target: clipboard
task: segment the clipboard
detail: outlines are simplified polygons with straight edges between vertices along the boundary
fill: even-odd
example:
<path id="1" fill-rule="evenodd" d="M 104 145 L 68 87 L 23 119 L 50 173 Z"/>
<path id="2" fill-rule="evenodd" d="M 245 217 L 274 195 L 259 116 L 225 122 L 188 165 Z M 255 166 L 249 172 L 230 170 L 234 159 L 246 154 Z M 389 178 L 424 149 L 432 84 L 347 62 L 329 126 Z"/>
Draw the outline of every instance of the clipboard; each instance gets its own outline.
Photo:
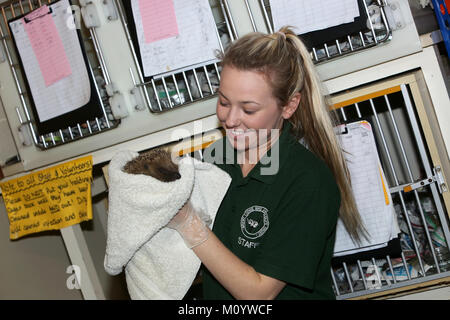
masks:
<path id="1" fill-rule="evenodd" d="M 323 43 L 333 42 L 337 39 L 344 39 L 347 41 L 346 36 L 359 33 L 360 31 L 364 32 L 368 30 L 367 25 L 367 21 L 368 17 L 363 2 L 365 0 L 358 0 L 358 4 L 360 16 L 356 17 L 354 21 L 349 23 L 345 23 L 337 26 L 328 28 L 321 30 L 313 31 L 305 33 L 299 35 L 306 47 L 310 50 L 314 47 L 323 47 Z"/>
<path id="2" fill-rule="evenodd" d="M 149 82 L 153 79 L 158 79 L 163 76 L 186 70 L 187 68 L 192 69 L 211 63 L 217 62 L 218 60 L 213 52 L 206 54 L 210 58 L 204 59 L 200 59 L 194 62 L 190 61 L 178 66 L 168 66 L 163 70 L 149 74 L 146 70 L 143 60 L 145 59 L 142 54 L 141 42 L 143 43 L 142 35 L 139 39 L 138 24 L 134 18 L 140 15 L 140 12 L 134 12 L 134 8 L 139 7 L 136 1 L 133 7 L 133 0 L 123 0 L 121 1 L 128 27 L 129 34 L 133 45 L 138 65 L 145 83 Z M 191 6 L 190 14 L 201 20 L 203 24 L 216 28 L 209 2 L 204 0 L 172 0 L 174 4 L 179 33 L 176 37 L 176 41 L 185 43 L 186 25 L 183 21 L 178 9 L 180 2 L 185 6 Z M 199 38 L 209 39 L 211 42 L 217 42 L 216 50 L 220 49 L 220 43 L 214 30 L 206 30 L 203 27 L 192 39 L 193 42 L 200 42 Z M 167 53 L 170 55 L 183 55 L 184 51 L 188 51 L 195 47 L 195 43 L 187 43 L 187 50 L 179 49 Z M 155 54 L 151 57 L 154 61 L 158 61 L 160 57 L 164 55 L 162 47 L 155 50 Z M 162 39 L 161 43 L 173 49 L 171 39 Z M 202 55 L 205 55 L 205 48 L 198 46 Z M 208 12 L 199 9 L 208 5 Z M 198 9 L 198 13 L 194 12 Z"/>
<path id="3" fill-rule="evenodd" d="M 340 220 L 338 222 L 334 252 L 335 257 L 354 254 L 361 252 L 383 248 L 387 246 L 390 241 L 397 237 L 400 231 L 388 186 L 380 161 L 374 136 L 372 131 L 372 127 L 368 121 L 364 120 L 343 124 L 335 128 L 345 155 L 352 182 L 352 188 L 356 203 L 363 222 L 369 234 L 369 239 L 363 239 L 361 246 L 354 243 Z"/>
<path id="4" fill-rule="evenodd" d="M 30 52 L 31 44 L 30 38 L 28 38 L 29 43 L 26 42 L 25 28 L 24 23 L 32 23 L 36 19 L 40 19 L 44 15 L 51 15 L 54 22 L 61 17 L 62 12 L 67 13 L 66 22 L 69 19 L 74 19 L 71 8 L 72 4 L 70 0 L 59 0 L 48 4 L 48 12 L 42 12 L 42 7 L 12 19 L 8 20 L 8 26 L 11 32 L 12 38 L 17 55 L 18 61 L 24 81 L 27 94 L 34 120 L 35 126 L 39 135 L 45 135 L 69 127 L 73 127 L 88 120 L 94 120 L 103 116 L 101 98 L 95 84 L 95 80 L 86 54 L 80 30 L 59 28 L 57 22 L 55 22 L 58 32 L 64 44 L 64 49 L 66 53 L 69 51 L 66 47 L 67 43 L 74 45 L 70 48 L 70 54 L 79 56 L 77 65 L 81 66 L 80 70 L 75 71 L 85 73 L 85 81 L 77 82 L 76 78 L 70 79 L 77 83 L 82 83 L 89 91 L 84 102 L 76 105 L 69 102 L 65 105 L 64 95 L 69 97 L 73 89 L 69 86 L 65 86 L 64 89 L 53 95 L 51 99 L 57 96 L 59 100 L 55 105 L 61 105 L 74 108 L 69 111 L 47 119 L 40 116 L 39 112 L 46 102 L 51 101 L 42 94 L 43 91 L 38 89 L 37 81 L 42 81 L 43 75 L 36 72 L 36 55 L 34 51 Z M 73 42 L 64 38 L 70 31 Z M 73 61 L 69 60 L 73 70 Z M 59 82 L 58 86 L 63 87 L 62 82 Z"/>

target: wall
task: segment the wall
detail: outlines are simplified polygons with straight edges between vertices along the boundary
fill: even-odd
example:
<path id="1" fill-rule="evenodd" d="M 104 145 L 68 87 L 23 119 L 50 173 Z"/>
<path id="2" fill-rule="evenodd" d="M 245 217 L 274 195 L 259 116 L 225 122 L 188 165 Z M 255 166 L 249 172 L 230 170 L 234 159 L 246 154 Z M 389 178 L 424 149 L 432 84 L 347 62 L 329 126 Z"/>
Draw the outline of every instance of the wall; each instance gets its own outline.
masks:
<path id="1" fill-rule="evenodd" d="M 43 299 L 82 300 L 83 296 L 80 290 L 67 288 L 67 279 L 71 285 L 72 283 L 69 278 L 74 274 L 65 272 L 71 263 L 62 238 L 59 231 L 44 232 L 24 237 L 13 241 L 9 240 L 9 223 L 3 199 L 0 196 L 0 299 Z M 102 266 L 106 247 L 107 199 L 106 187 L 102 175 L 96 173 L 92 184 L 93 206 L 93 220 L 81 223 L 81 226 L 85 240 L 89 249 L 88 253 L 93 260 L 94 266 L 106 299 L 129 299 L 125 279 L 123 273 L 114 277 L 107 274 Z M 81 273 L 81 281 L 86 278 Z M 93 172 L 98 172 L 98 165 Z"/>
<path id="2" fill-rule="evenodd" d="M 81 300 L 82 296 L 80 291 L 75 289 L 71 290 L 67 288 L 66 281 L 72 275 L 66 273 L 66 269 L 71 265 L 62 239 L 59 231 L 52 231 L 26 237 L 13 241 L 9 240 L 9 223 L 3 199 L 1 196 L 0 201 L 0 252 L 1 256 L 0 261 L 0 299 L 44 299 Z"/>

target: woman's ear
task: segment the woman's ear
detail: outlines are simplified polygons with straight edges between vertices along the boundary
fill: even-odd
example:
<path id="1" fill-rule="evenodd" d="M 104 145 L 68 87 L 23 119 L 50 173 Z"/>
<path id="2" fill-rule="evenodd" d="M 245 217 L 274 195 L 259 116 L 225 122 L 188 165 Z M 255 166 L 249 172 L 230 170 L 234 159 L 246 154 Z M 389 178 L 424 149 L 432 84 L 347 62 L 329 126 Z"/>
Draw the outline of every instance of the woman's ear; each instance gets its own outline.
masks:
<path id="1" fill-rule="evenodd" d="M 301 95 L 299 92 L 296 92 L 291 98 L 288 102 L 286 106 L 283 107 L 282 116 L 285 120 L 290 118 L 295 112 L 299 106 Z"/>

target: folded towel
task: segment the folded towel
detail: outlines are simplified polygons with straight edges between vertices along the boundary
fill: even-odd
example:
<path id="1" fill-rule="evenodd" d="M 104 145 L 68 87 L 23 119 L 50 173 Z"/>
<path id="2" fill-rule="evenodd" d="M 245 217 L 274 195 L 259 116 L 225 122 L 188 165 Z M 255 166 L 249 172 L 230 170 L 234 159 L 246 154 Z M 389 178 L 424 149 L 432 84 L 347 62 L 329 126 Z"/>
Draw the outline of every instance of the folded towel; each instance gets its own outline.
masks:
<path id="1" fill-rule="evenodd" d="M 218 209 L 231 181 L 230 176 L 213 164 L 201 162 L 188 156 L 181 159 L 178 164 L 181 178 L 171 182 L 162 182 L 150 176 L 129 174 L 122 171 L 123 166 L 138 155 L 135 151 L 121 151 L 112 158 L 109 167 L 109 204 L 107 228 L 107 244 L 104 265 L 106 271 L 112 275 L 120 274 L 125 266 L 126 280 L 131 299 L 182 299 L 190 287 L 199 269 L 201 262 L 191 249 L 187 248 L 177 231 L 165 227 L 171 219 L 189 199 L 194 209 L 202 214 L 202 218 L 211 227 Z"/>

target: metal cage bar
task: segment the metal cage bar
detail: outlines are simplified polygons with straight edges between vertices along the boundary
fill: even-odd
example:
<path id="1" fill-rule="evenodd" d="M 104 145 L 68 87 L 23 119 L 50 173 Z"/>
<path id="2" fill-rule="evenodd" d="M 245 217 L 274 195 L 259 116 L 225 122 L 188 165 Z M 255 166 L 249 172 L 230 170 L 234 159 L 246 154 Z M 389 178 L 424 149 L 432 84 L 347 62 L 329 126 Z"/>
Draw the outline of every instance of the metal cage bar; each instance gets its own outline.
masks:
<path id="1" fill-rule="evenodd" d="M 384 155 L 382 166 L 387 176 L 392 182 L 389 188 L 394 204 L 398 206 L 397 219 L 404 222 L 406 227 L 401 228 L 400 236 L 402 245 L 401 257 L 393 259 L 388 254 L 383 260 L 376 260 L 372 258 L 368 261 L 362 261 L 358 260 L 352 264 L 344 263 L 339 267 L 332 268 L 333 285 L 338 299 L 352 298 L 408 285 L 416 284 L 449 276 L 450 270 L 441 270 L 437 257 L 427 218 L 433 215 L 437 216 L 445 241 L 442 245 L 448 248 L 450 241 L 450 235 L 444 207 L 435 182 L 422 188 L 421 192 L 427 194 L 423 195 L 417 190 L 411 190 L 409 198 L 404 188 L 414 182 L 414 175 L 405 145 L 406 138 L 412 134 L 415 145 L 411 147 L 420 160 L 420 174 L 432 176 L 433 172 L 415 113 L 413 103 L 410 97 L 407 84 L 400 84 L 400 90 L 341 107 L 337 114 L 341 123 L 370 118 L 373 123 L 374 136 L 378 143 L 380 155 Z M 425 196 L 430 198 L 434 208 L 432 213 L 423 211 L 422 201 Z M 407 183 L 400 183 L 399 166 L 406 171 Z M 411 220 L 409 206 L 416 205 L 415 224 Z M 396 116 L 404 116 L 406 127 L 400 128 Z M 402 240 L 410 238 L 407 248 Z M 423 229 L 423 235 L 417 234 L 417 228 Z M 356 269 L 359 274 L 359 279 L 355 280 Z M 368 274 L 369 267 L 373 269 L 372 273 Z M 402 113 L 394 114 L 394 109 Z M 399 155 L 395 159 L 393 153 Z M 404 256 L 409 251 L 409 256 Z"/>
<path id="2" fill-rule="evenodd" d="M 136 87 L 142 88 L 147 106 L 151 112 L 161 112 L 183 106 L 190 103 L 215 96 L 219 84 L 220 76 L 220 69 L 216 62 L 208 62 L 191 69 L 178 71 L 157 77 L 152 77 L 150 81 L 145 82 L 140 66 L 129 30 L 124 10 L 119 0 L 116 0 L 117 8 L 125 30 L 139 77 L 139 83 L 135 83 Z M 216 27 L 214 31 L 219 41 L 220 49 L 222 53 L 227 44 L 237 38 L 237 33 L 227 0 L 218 0 L 217 6 L 223 18 L 223 21 L 216 21 Z M 228 39 L 224 44 L 223 37 Z"/>
<path id="3" fill-rule="evenodd" d="M 354 34 L 350 34 L 343 38 L 333 40 L 328 43 L 324 43 L 319 47 L 313 47 L 310 52 L 314 63 L 316 64 L 328 61 L 338 57 L 357 52 L 372 47 L 377 46 L 392 39 L 392 31 L 388 23 L 384 9 L 384 2 L 377 0 L 371 4 L 378 6 L 382 20 L 383 27 L 378 30 L 374 27 L 370 19 L 368 19 L 370 28 L 366 30 L 362 30 Z M 270 33 L 274 33 L 274 29 L 269 0 L 259 0 L 259 2 L 265 21 L 267 27 Z M 365 11 L 368 17 L 370 17 L 370 13 L 366 1 L 363 1 Z M 247 4 L 247 8 L 249 11 L 249 16 L 252 17 L 251 7 Z"/>
<path id="4" fill-rule="evenodd" d="M 20 97 L 21 105 L 26 117 L 25 123 L 19 115 L 19 122 L 28 126 L 32 135 L 34 144 L 42 150 L 44 150 L 71 142 L 78 139 L 85 138 L 102 131 L 115 128 L 121 121 L 113 121 L 112 113 L 108 111 L 108 106 L 104 103 L 99 90 L 98 85 L 94 79 L 94 84 L 101 103 L 101 107 L 103 115 L 100 119 L 97 118 L 89 120 L 82 124 L 74 124 L 78 129 L 78 135 L 74 135 L 71 128 L 61 128 L 54 132 L 51 132 L 45 135 L 38 136 L 34 121 L 31 116 L 30 104 L 28 99 L 32 99 L 26 91 L 24 81 L 21 77 L 22 73 L 17 62 L 17 54 L 13 48 L 11 32 L 9 29 L 8 20 L 16 17 L 18 12 L 21 16 L 45 4 L 50 4 L 52 1 L 37 1 L 11 0 L 0 5 L 3 19 L 0 22 L 0 35 L 8 60 L 9 65 Z M 89 31 L 91 35 L 89 39 L 83 38 L 84 42 L 91 39 L 99 67 L 106 84 L 110 82 L 108 71 L 98 41 L 95 31 L 92 27 Z M 95 80 L 94 72 L 89 61 L 88 71 L 92 74 Z M 82 126 L 86 130 L 81 130 Z"/>

